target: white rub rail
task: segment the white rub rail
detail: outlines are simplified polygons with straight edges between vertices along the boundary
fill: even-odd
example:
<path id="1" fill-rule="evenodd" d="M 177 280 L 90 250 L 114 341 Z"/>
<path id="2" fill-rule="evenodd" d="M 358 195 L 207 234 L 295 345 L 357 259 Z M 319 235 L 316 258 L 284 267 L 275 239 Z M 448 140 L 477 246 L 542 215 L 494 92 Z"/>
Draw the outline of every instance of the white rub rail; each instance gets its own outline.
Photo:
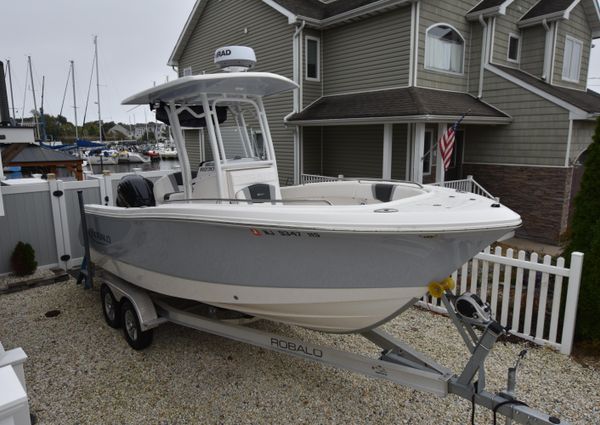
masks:
<path id="1" fill-rule="evenodd" d="M 477 295 L 485 302 L 489 302 L 495 317 L 504 326 L 509 328 L 511 334 L 540 345 L 546 345 L 558 350 L 563 354 L 570 355 L 572 348 L 581 276 L 584 254 L 577 252 L 571 255 L 570 269 L 565 267 L 565 259 L 559 256 L 553 265 L 553 259 L 548 255 L 543 256 L 542 263 L 537 253 L 528 254 L 521 250 L 514 259 L 514 250 L 509 248 L 504 254 L 501 247 L 495 247 L 493 255 L 489 246 L 451 275 L 458 285 L 453 292 L 458 293 L 470 292 Z M 447 314 L 446 310 L 439 300 L 426 296 L 418 304 L 437 313 Z"/>

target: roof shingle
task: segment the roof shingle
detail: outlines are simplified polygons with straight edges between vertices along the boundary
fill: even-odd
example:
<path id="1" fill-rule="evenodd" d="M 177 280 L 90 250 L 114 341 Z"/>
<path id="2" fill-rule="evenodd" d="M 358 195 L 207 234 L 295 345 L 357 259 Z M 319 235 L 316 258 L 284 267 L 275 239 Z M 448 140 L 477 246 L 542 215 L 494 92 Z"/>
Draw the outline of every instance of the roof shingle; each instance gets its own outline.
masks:
<path id="1" fill-rule="evenodd" d="M 507 1 L 505 0 L 482 0 L 482 1 L 469 11 L 468 14 L 474 13 L 500 6 Z"/>
<path id="2" fill-rule="evenodd" d="M 574 2 L 576 0 L 541 0 L 526 13 L 520 20 L 526 20 L 535 18 L 558 12 L 562 12 L 569 8 Z"/>
<path id="3" fill-rule="evenodd" d="M 499 65 L 493 65 L 497 68 L 524 82 L 544 91 L 549 94 L 558 98 L 572 105 L 589 113 L 596 113 L 600 112 L 600 93 L 591 90 L 583 91 L 554 86 L 538 78 L 519 70 Z"/>
<path id="4" fill-rule="evenodd" d="M 369 4 L 377 2 L 379 0 L 340 0 L 327 4 L 323 3 L 318 0 L 274 0 L 274 1 L 293 13 L 299 15 L 320 20 L 328 18 L 346 12 L 350 11 Z"/>
<path id="5" fill-rule="evenodd" d="M 289 118 L 289 122 L 306 121 L 331 120 L 371 118 L 383 118 L 408 116 L 459 116 L 470 110 L 469 115 L 486 118 L 511 118 L 503 113 L 468 94 L 413 87 L 323 97 L 300 112 L 293 115 Z"/>

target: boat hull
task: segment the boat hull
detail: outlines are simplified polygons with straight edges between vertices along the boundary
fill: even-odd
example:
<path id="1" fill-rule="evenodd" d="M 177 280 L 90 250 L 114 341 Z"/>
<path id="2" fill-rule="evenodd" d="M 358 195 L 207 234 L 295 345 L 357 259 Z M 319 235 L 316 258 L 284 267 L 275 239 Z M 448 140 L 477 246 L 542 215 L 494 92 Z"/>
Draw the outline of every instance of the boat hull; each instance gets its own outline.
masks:
<path id="1" fill-rule="evenodd" d="M 443 279 L 491 242 L 501 237 L 507 230 L 501 229 L 435 234 L 327 231 L 286 228 L 254 227 L 194 220 L 172 219 L 137 219 L 87 214 L 88 227 L 93 259 L 99 266 L 136 285 L 162 294 L 199 301 L 268 319 L 330 332 L 355 332 L 373 327 L 393 317 L 424 294 L 429 281 Z"/>

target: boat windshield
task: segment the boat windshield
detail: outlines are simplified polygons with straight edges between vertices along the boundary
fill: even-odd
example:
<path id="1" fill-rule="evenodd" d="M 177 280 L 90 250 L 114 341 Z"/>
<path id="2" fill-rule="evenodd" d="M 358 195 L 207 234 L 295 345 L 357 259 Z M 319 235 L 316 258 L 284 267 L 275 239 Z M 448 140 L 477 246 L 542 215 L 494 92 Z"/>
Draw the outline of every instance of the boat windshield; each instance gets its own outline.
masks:
<path id="1" fill-rule="evenodd" d="M 254 104 L 246 104 L 236 103 L 228 105 L 228 119 L 220 124 L 215 123 L 215 128 L 222 150 L 220 156 L 226 161 L 249 159 L 256 161 L 265 160 L 269 159 L 267 150 L 264 141 L 262 127 Z"/>

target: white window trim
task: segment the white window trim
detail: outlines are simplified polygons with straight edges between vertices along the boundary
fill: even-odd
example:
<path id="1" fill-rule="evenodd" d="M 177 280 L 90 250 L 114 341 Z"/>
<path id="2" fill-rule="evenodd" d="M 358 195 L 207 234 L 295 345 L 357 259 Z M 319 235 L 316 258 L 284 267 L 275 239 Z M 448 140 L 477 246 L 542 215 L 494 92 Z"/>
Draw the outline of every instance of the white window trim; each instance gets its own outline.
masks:
<path id="1" fill-rule="evenodd" d="M 565 35 L 565 47 L 563 53 L 563 68 L 561 77 L 563 81 L 574 83 L 579 83 L 581 79 L 580 74 L 581 76 L 581 69 L 583 57 L 583 49 L 584 45 L 583 41 L 569 35 Z M 580 45 L 581 46 L 578 67 L 579 69 L 577 74 L 578 78 L 576 79 L 571 79 L 565 76 L 565 64 L 566 46 L 567 40 L 571 40 L 571 41 Z"/>
<path id="2" fill-rule="evenodd" d="M 320 76 L 321 76 L 320 68 L 321 66 L 321 52 L 320 39 L 316 37 L 307 35 L 305 38 L 305 47 L 304 62 L 305 60 L 304 69 L 304 74 L 305 80 L 310 81 L 320 82 L 321 80 Z M 308 41 L 311 40 L 317 42 L 317 64 L 316 68 L 317 72 L 317 76 L 316 78 L 308 76 Z"/>
<path id="3" fill-rule="evenodd" d="M 508 35 L 507 56 L 507 61 L 513 63 L 520 63 L 521 57 L 522 39 L 520 35 L 518 34 L 513 33 L 509 33 Z M 518 40 L 517 51 L 517 58 L 515 59 L 510 58 L 510 44 L 511 38 L 514 38 Z"/>
<path id="4" fill-rule="evenodd" d="M 192 68 L 193 67 L 189 66 L 185 68 L 183 68 L 182 75 L 183 76 L 189 76 L 193 75 Z"/>
<path id="5" fill-rule="evenodd" d="M 435 143 L 433 135 L 433 129 L 429 128 L 425 128 L 425 135 L 429 134 L 430 136 L 429 157 L 429 166 L 427 170 L 423 168 L 423 176 L 431 176 L 434 160 L 436 159 L 435 154 L 435 149 L 433 149 Z M 425 155 L 427 152 L 427 150 L 425 150 Z"/>
<path id="6" fill-rule="evenodd" d="M 424 69 L 429 71 L 452 75 L 457 76 L 464 76 L 465 74 L 466 45 L 465 39 L 461 33 L 458 29 L 452 25 L 448 23 L 443 22 L 439 22 L 428 27 L 425 31 L 425 48 L 423 57 L 423 61 Z M 455 72 L 436 68 L 427 66 L 427 62 L 428 40 L 428 32 L 433 28 L 439 26 L 446 26 L 451 28 L 458 34 L 461 39 L 463 43 L 462 67 L 462 72 Z"/>

